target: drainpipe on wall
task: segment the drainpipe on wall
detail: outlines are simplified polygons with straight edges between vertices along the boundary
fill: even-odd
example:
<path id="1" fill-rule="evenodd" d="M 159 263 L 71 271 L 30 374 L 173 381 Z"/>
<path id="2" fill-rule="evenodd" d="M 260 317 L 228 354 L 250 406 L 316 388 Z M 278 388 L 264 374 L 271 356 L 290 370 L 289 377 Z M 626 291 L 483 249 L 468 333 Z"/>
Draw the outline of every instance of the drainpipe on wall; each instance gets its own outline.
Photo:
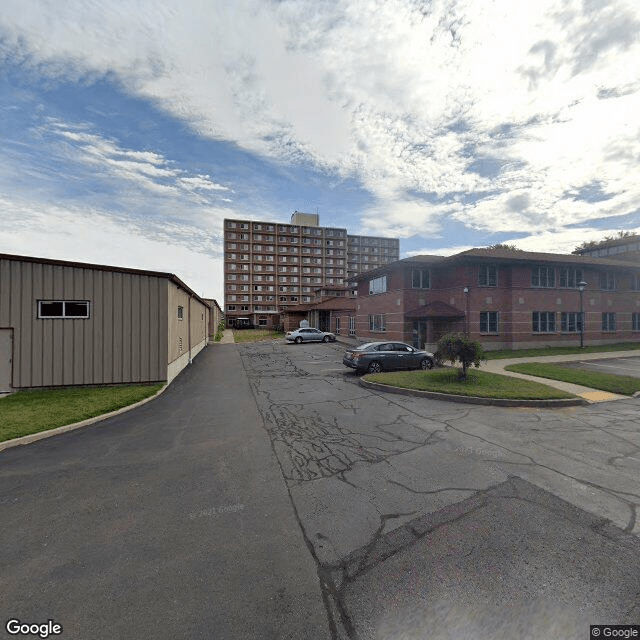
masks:
<path id="1" fill-rule="evenodd" d="M 188 363 L 192 365 L 191 348 L 191 318 L 192 320 L 191 313 L 191 302 L 192 296 L 190 293 L 188 301 L 188 340 L 189 356 Z"/>

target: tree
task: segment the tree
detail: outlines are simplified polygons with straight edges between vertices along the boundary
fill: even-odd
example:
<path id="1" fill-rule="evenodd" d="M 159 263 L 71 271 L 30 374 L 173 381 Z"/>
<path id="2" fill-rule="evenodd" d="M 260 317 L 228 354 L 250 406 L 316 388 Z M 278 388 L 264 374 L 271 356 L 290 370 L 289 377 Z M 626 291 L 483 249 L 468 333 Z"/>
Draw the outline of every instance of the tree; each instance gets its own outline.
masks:
<path id="1" fill-rule="evenodd" d="M 615 234 L 606 236 L 601 240 L 597 241 L 593 240 L 589 241 L 585 241 L 576 247 L 572 252 L 572 254 L 579 254 L 583 250 L 588 249 L 592 249 L 601 245 L 605 245 L 619 239 L 635 237 L 639 234 L 629 231 L 624 231 L 620 230 Z"/>
<path id="2" fill-rule="evenodd" d="M 440 361 L 450 361 L 453 365 L 457 361 L 461 362 L 462 368 L 458 373 L 458 380 L 465 380 L 467 375 L 467 370 L 472 364 L 478 369 L 481 361 L 486 360 L 482 346 L 479 342 L 469 340 L 462 334 L 447 334 L 440 338 L 435 355 L 436 359 Z"/>
<path id="3" fill-rule="evenodd" d="M 496 250 L 499 249 L 514 252 L 523 252 L 524 250 L 517 247 L 516 245 L 512 244 L 500 243 L 490 245 L 485 248 L 492 250 Z"/>

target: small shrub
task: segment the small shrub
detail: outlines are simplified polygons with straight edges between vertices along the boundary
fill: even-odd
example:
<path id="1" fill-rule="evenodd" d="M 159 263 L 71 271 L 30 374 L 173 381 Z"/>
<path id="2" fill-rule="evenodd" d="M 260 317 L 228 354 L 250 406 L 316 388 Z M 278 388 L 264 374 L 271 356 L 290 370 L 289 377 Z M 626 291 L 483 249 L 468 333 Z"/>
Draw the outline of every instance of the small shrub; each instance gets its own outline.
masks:
<path id="1" fill-rule="evenodd" d="M 222 338 L 224 329 L 225 329 L 225 323 L 223 319 L 222 321 L 220 321 L 217 327 L 217 331 L 215 335 L 214 340 L 219 342 Z"/>
<path id="2" fill-rule="evenodd" d="M 481 361 L 486 361 L 484 350 L 479 342 L 472 341 L 461 334 L 446 334 L 439 339 L 436 353 L 434 355 L 436 362 L 450 361 L 453 364 L 458 361 L 461 363 L 462 367 L 458 374 L 459 380 L 465 380 L 467 376 L 467 370 L 472 364 L 477 368 L 479 368 Z"/>

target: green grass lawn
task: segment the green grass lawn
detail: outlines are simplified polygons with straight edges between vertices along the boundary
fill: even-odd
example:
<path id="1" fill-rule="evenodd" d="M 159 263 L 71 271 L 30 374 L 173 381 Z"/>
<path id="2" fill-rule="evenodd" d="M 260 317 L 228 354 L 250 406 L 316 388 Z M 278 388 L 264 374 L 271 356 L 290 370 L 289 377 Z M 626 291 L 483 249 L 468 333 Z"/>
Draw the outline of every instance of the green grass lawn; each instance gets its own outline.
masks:
<path id="1" fill-rule="evenodd" d="M 236 343 L 247 342 L 253 342 L 262 340 L 266 340 L 283 338 L 285 334 L 281 332 L 263 329 L 244 329 L 240 330 L 233 330 L 234 340 Z"/>
<path id="2" fill-rule="evenodd" d="M 575 396 L 543 384 L 487 372 L 475 368 L 467 371 L 467 381 L 458 381 L 458 369 L 448 368 L 429 371 L 394 372 L 366 375 L 365 380 L 408 389 L 424 390 L 459 395 L 506 399 L 552 399 L 571 398 Z"/>
<path id="3" fill-rule="evenodd" d="M 545 356 L 588 353 L 595 353 L 611 351 L 623 351 L 640 350 L 640 343 L 636 342 L 616 344 L 580 347 L 548 347 L 513 350 L 507 350 L 485 351 L 485 356 L 487 360 L 539 356 Z"/>
<path id="4" fill-rule="evenodd" d="M 85 420 L 135 403 L 156 393 L 163 384 L 147 385 L 89 388 L 62 389 L 42 391 L 28 391 L 18 392 L 0 399 L 0 441 L 6 440 L 47 430 Z"/>
<path id="5" fill-rule="evenodd" d="M 533 362 L 509 365 L 505 369 L 510 371 L 573 383 L 587 387 L 624 395 L 631 395 L 640 389 L 640 379 L 629 376 L 622 376 L 591 371 L 576 369 L 552 363 L 538 363 Z"/>

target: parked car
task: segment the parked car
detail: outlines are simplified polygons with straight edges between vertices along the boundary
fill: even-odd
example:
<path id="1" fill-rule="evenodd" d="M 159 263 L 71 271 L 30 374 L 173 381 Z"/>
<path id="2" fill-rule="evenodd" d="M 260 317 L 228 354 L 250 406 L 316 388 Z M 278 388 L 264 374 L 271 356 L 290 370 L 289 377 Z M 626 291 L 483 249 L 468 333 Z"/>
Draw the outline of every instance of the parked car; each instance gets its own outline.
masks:
<path id="1" fill-rule="evenodd" d="M 434 365 L 434 357 L 432 353 L 417 349 L 407 344 L 398 342 L 374 342 L 364 344 L 354 349 L 346 350 L 343 359 L 343 364 L 356 370 L 356 373 L 370 372 L 375 373 L 385 370 L 418 369 L 431 369 Z"/>
<path id="2" fill-rule="evenodd" d="M 318 341 L 327 342 L 336 340 L 336 336 L 330 332 L 324 332 L 316 328 L 300 328 L 296 330 L 287 332 L 286 336 L 286 340 L 290 342 L 294 342 L 298 344 L 304 342 Z"/>

